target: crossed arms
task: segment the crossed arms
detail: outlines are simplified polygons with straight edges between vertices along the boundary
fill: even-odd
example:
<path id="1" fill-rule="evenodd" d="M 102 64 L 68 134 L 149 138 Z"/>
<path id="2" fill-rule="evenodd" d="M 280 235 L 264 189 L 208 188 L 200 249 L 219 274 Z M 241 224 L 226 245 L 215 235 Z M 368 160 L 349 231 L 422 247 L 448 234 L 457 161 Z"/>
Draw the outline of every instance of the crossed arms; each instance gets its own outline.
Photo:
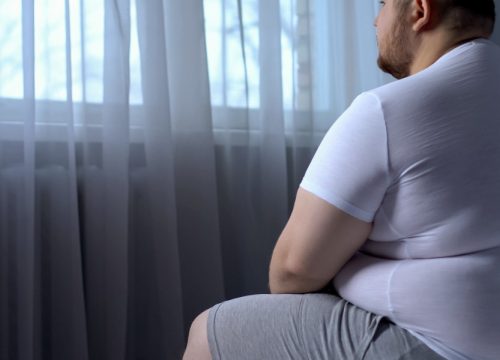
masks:
<path id="1" fill-rule="evenodd" d="M 331 281 L 346 262 L 351 258 L 367 239 L 372 227 L 371 223 L 364 222 L 348 214 L 304 189 L 299 188 L 292 213 L 273 251 L 269 273 L 269 286 L 272 294 L 289 293 L 308 293 L 317 291 L 323 288 Z"/>

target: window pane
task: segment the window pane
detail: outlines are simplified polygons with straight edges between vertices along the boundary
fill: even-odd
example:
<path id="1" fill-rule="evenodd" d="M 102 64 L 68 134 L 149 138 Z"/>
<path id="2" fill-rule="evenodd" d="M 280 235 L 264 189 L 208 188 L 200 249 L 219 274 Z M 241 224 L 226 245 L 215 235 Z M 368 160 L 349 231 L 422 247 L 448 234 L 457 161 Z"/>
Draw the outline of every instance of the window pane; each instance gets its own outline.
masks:
<path id="1" fill-rule="evenodd" d="M 139 47 L 138 38 L 136 4 L 135 0 L 131 0 L 131 28 L 130 63 L 130 87 L 129 100 L 131 104 L 143 104 L 141 81 L 141 68 Z"/>
<path id="2" fill-rule="evenodd" d="M 64 3 L 59 0 L 39 0 L 35 2 L 35 96 L 39 99 L 66 100 L 66 72 L 65 49 L 65 10 Z"/>
<path id="3" fill-rule="evenodd" d="M 246 62 L 246 77 L 245 73 L 245 65 L 242 48 L 238 2 L 231 0 L 204 0 L 205 23 L 208 61 L 211 87 L 212 104 L 216 106 L 241 107 L 247 107 L 247 81 L 248 83 L 248 105 L 254 108 L 258 107 L 260 102 L 259 85 L 260 81 L 259 66 L 259 39 L 258 16 L 258 0 L 247 0 L 242 3 L 243 27 Z"/>
<path id="4" fill-rule="evenodd" d="M 297 19 L 295 8 L 295 0 L 280 0 L 282 32 L 281 37 L 282 59 L 282 73 L 284 109 L 293 109 L 293 101 L 297 91 L 296 84 L 297 63 L 295 58 L 294 39 L 301 34 L 296 33 Z"/>
<path id="5" fill-rule="evenodd" d="M 1 1 L 0 4 L 0 97 L 13 98 L 22 98 L 23 96 L 22 38 L 21 1 Z"/>
<path id="6" fill-rule="evenodd" d="M 206 43 L 208 55 L 208 63 L 210 79 L 211 99 L 212 105 L 217 106 L 221 106 L 226 103 L 225 96 L 225 88 L 222 69 L 224 65 L 223 58 L 223 35 L 224 21 L 223 8 L 221 0 L 204 0 L 205 25 Z"/>
<path id="7" fill-rule="evenodd" d="M 83 38 L 84 44 L 83 48 L 84 54 L 84 63 L 82 70 L 86 100 L 88 102 L 102 103 L 103 99 L 103 72 L 104 50 L 104 1 L 100 0 L 83 0 L 83 12 L 82 16 L 83 22 Z"/>

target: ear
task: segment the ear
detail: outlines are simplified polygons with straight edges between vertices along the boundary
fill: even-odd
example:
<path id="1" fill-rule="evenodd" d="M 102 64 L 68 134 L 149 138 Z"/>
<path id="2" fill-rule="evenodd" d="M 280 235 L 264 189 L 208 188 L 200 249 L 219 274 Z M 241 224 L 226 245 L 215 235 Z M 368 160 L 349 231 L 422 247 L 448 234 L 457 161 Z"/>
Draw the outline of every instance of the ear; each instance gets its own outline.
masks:
<path id="1" fill-rule="evenodd" d="M 427 27 L 431 24 L 432 12 L 434 8 L 432 0 L 414 0 L 412 3 L 411 18 L 413 31 L 418 32 Z"/>

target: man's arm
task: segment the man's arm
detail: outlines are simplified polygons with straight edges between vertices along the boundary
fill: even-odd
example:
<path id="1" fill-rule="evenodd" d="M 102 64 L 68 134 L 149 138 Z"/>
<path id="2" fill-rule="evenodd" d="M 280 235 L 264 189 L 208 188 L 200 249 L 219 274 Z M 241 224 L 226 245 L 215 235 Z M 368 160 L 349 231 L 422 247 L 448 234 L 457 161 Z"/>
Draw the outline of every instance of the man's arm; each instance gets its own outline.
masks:
<path id="1" fill-rule="evenodd" d="M 372 228 L 372 224 L 360 220 L 348 214 L 304 189 L 300 188 L 298 192 L 291 216 L 281 235 L 274 249 L 271 261 L 269 275 L 269 285 L 271 293 L 275 294 L 284 293 L 306 293 L 318 291 L 326 286 L 343 266 L 365 242 Z"/>

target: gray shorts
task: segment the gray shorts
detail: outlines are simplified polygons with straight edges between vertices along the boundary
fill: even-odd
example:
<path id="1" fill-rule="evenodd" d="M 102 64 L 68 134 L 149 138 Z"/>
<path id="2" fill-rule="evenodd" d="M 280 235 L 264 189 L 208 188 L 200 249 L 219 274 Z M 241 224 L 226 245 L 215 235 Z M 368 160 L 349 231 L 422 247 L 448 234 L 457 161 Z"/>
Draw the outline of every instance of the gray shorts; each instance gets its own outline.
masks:
<path id="1" fill-rule="evenodd" d="M 224 302 L 216 305 L 210 309 L 208 320 L 208 339 L 213 360 L 267 360 L 306 359 L 310 360 L 333 359 L 349 360 L 354 359 L 373 359 L 382 360 L 403 359 L 442 360 L 443 358 L 405 330 L 395 325 L 383 317 L 363 310 L 334 295 L 319 293 L 300 295 L 252 295 Z"/>

